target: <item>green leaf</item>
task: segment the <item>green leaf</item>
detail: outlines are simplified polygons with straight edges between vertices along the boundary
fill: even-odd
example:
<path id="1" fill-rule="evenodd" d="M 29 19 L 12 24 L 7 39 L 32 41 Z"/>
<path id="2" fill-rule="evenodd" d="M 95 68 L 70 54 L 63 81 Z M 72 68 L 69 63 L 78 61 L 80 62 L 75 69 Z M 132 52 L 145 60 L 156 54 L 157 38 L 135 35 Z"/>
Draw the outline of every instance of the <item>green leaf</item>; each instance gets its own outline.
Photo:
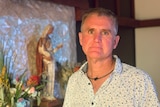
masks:
<path id="1" fill-rule="evenodd" d="M 4 56 L 2 51 L 0 51 L 0 70 L 1 72 L 4 65 Z"/>

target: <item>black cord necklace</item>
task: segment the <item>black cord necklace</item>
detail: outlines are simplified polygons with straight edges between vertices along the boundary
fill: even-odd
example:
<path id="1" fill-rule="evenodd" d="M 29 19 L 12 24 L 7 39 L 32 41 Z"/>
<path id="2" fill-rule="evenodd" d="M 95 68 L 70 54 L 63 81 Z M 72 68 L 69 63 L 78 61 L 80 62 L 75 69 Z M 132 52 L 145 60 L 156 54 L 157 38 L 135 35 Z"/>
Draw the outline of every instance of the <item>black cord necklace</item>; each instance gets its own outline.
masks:
<path id="1" fill-rule="evenodd" d="M 92 78 L 88 76 L 88 73 L 87 76 L 88 78 L 95 81 L 103 78 L 107 76 L 113 72 L 113 70 L 103 76 L 99 77 Z"/>

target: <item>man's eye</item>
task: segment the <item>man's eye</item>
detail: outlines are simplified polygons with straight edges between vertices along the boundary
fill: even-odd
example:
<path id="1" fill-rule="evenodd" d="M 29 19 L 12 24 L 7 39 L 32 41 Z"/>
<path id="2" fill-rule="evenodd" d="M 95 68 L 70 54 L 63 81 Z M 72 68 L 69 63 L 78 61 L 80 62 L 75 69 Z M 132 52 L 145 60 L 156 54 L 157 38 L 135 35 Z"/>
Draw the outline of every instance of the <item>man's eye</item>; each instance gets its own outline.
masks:
<path id="1" fill-rule="evenodd" d="M 89 35 L 90 34 L 93 34 L 94 32 L 94 30 L 92 29 L 90 30 L 88 30 Z"/>
<path id="2" fill-rule="evenodd" d="M 102 35 L 106 36 L 109 35 L 109 31 L 102 31 L 101 34 Z"/>

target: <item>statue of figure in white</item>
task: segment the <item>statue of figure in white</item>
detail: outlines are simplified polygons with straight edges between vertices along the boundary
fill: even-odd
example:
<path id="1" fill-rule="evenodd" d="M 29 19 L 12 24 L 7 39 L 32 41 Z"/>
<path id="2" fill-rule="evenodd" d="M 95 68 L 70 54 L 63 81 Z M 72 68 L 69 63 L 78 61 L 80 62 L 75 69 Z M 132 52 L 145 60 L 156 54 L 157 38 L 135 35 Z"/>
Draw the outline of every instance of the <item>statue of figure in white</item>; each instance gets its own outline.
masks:
<path id="1" fill-rule="evenodd" d="M 50 23 L 49 25 L 47 25 L 42 33 L 42 35 L 39 40 L 37 46 L 36 61 L 37 73 L 40 77 L 41 79 L 42 75 L 42 74 L 46 74 L 47 80 L 48 81 L 44 90 L 44 98 L 48 99 L 49 100 L 53 100 L 55 99 L 54 94 L 54 90 L 55 74 L 55 61 L 53 55 L 53 54 L 64 45 L 60 44 L 55 48 L 53 49 L 52 47 L 51 40 L 49 36 L 49 34 L 51 34 L 53 32 L 54 28 Z"/>

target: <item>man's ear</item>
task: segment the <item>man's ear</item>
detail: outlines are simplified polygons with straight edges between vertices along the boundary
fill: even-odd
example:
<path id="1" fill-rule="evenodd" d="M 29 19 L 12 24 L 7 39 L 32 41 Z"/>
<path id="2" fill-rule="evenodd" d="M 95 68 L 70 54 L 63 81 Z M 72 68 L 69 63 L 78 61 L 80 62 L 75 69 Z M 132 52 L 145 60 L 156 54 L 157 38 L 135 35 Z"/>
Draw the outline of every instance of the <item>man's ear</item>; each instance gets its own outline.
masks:
<path id="1" fill-rule="evenodd" d="M 119 34 L 118 36 L 117 34 L 114 40 L 114 45 L 113 49 L 117 49 L 116 48 L 118 45 L 120 38 Z"/>
<path id="2" fill-rule="evenodd" d="M 79 35 L 78 34 L 79 38 L 79 42 L 81 46 L 82 44 L 82 33 L 81 32 L 78 33 Z"/>

